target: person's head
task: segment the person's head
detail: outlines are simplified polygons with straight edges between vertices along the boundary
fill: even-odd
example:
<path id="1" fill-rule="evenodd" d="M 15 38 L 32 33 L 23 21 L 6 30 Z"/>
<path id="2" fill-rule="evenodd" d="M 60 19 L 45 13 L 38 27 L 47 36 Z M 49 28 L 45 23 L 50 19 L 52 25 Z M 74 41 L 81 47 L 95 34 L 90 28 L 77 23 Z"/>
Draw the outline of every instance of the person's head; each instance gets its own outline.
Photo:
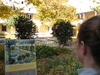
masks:
<path id="1" fill-rule="evenodd" d="M 95 16 L 93 17 L 92 17 L 89 19 L 83 22 L 80 26 L 79 31 L 77 37 L 77 49 L 76 47 L 77 51 L 77 55 L 80 61 L 83 63 L 84 57 L 87 56 L 87 57 L 91 55 L 93 58 L 96 64 L 100 66 L 100 16 Z"/>

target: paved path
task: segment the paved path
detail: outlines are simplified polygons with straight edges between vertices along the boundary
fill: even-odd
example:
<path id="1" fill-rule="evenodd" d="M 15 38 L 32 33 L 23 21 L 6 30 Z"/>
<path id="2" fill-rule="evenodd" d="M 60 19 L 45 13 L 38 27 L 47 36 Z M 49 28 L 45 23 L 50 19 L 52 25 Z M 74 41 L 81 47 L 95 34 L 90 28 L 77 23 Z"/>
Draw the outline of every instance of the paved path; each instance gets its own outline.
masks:
<path id="1" fill-rule="evenodd" d="M 8 72 L 4 74 L 6 75 L 37 75 L 37 73 L 35 69 L 29 69 L 31 70 L 26 70 L 13 72 Z"/>
<path id="2" fill-rule="evenodd" d="M 35 39 L 35 43 L 38 45 L 44 45 L 42 44 L 47 45 L 54 47 L 59 46 L 56 38 L 54 37 L 49 37 L 47 38 L 37 38 Z M 68 46 L 64 46 L 65 48 L 69 48 L 71 50 L 75 53 L 76 45 L 76 43 L 74 42 L 69 41 L 68 44 Z"/>

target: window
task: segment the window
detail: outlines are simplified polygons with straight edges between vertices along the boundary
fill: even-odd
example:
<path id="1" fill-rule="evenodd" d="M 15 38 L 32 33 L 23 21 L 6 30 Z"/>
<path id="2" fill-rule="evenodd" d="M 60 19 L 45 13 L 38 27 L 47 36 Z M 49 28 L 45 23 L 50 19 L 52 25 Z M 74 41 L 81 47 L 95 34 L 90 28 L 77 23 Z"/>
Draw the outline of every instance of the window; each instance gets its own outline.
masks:
<path id="1" fill-rule="evenodd" d="M 28 18 L 31 19 L 32 19 L 32 17 L 29 13 Z"/>
<path id="2" fill-rule="evenodd" d="M 2 25 L 2 31 L 6 31 L 6 26 Z"/>
<path id="3" fill-rule="evenodd" d="M 22 0 L 21 4 L 25 3 L 23 2 Z"/>

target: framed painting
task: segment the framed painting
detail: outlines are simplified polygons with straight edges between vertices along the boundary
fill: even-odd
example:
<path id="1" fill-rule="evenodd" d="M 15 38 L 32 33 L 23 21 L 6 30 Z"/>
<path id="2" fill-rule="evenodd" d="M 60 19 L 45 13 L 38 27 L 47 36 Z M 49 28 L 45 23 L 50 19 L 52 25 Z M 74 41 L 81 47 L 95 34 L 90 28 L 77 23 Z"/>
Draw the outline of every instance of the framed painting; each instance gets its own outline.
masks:
<path id="1" fill-rule="evenodd" d="M 12 72 L 12 75 L 34 75 L 32 74 L 36 75 L 36 53 L 35 44 L 35 40 L 33 39 L 9 39 L 5 40 L 5 69 L 6 75 L 10 75 Z"/>

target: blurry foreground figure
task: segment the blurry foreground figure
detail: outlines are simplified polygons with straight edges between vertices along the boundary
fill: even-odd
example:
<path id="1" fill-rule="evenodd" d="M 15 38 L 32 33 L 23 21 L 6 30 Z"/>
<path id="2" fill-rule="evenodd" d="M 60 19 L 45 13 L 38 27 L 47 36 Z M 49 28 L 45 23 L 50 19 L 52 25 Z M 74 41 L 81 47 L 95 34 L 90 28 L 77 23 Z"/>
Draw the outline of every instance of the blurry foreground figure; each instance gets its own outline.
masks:
<path id="1" fill-rule="evenodd" d="M 77 36 L 77 40 L 76 53 L 78 57 L 78 58 L 83 65 L 84 68 L 78 70 L 78 75 L 100 75 L 100 16 L 95 16 L 91 18 L 82 23 L 79 29 L 79 32 Z"/>

